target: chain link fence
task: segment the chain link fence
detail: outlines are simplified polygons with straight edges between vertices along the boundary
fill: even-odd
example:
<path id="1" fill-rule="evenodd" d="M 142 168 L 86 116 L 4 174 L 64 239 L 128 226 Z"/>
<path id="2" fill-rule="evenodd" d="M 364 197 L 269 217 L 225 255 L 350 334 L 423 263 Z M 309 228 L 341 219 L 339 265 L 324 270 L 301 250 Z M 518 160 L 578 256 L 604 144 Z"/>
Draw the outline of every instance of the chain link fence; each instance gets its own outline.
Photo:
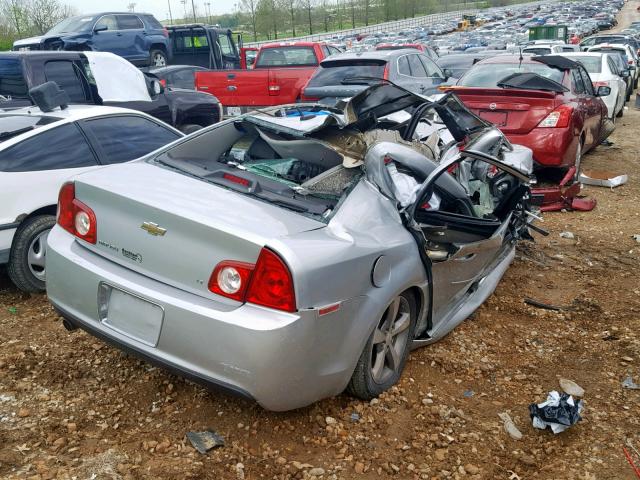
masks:
<path id="1" fill-rule="evenodd" d="M 319 41 L 328 40 L 337 36 L 351 36 L 361 34 L 370 34 L 389 31 L 400 31 L 411 28 L 421 26 L 431 25 L 453 20 L 461 20 L 464 14 L 477 14 L 488 9 L 468 8 L 471 4 L 475 6 L 475 2 L 466 2 L 447 6 L 455 11 L 436 13 L 429 15 L 382 23 L 353 29 L 347 29 L 310 35 L 296 37 L 280 38 L 276 40 L 267 40 L 256 42 L 246 42 L 244 46 L 255 47 L 265 44 L 277 42 L 300 41 Z M 540 0 L 536 1 L 512 4 L 498 8 L 528 6 L 536 6 L 545 4 L 556 3 L 562 0 Z"/>

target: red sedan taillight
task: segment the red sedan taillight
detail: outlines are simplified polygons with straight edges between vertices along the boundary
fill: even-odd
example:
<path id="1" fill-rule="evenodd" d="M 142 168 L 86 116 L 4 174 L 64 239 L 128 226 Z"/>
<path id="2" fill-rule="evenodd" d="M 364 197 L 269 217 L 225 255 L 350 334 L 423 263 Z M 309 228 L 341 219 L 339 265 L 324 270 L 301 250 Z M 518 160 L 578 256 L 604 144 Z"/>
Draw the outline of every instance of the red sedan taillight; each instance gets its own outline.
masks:
<path id="1" fill-rule="evenodd" d="M 209 290 L 216 294 L 242 302 L 246 302 L 288 312 L 294 312 L 296 307 L 294 287 L 291 274 L 287 266 L 280 257 L 270 250 L 263 248 L 255 265 L 250 263 L 227 260 L 219 263 L 215 268 L 210 278 L 208 285 Z"/>
<path id="2" fill-rule="evenodd" d="M 85 241 L 95 244 L 97 240 L 97 223 L 95 214 L 91 208 L 75 198 L 75 186 L 74 182 L 67 182 L 61 188 L 59 193 L 57 219 L 57 223 L 68 232 Z"/>
<path id="3" fill-rule="evenodd" d="M 538 124 L 538 128 L 565 128 L 569 125 L 571 117 L 573 112 L 573 107 L 566 105 L 561 105 L 553 111 Z"/>

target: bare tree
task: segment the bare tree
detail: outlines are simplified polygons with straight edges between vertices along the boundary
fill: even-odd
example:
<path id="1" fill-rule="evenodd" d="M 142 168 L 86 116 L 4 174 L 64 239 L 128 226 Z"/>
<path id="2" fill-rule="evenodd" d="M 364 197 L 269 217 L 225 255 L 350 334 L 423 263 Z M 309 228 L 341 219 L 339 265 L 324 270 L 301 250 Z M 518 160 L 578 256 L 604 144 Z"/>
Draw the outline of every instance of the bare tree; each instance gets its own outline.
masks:
<path id="1" fill-rule="evenodd" d="M 27 9 L 28 20 L 36 34 L 44 34 L 55 25 L 68 16 L 71 12 L 69 7 L 61 4 L 56 0 L 30 0 Z"/>
<path id="2" fill-rule="evenodd" d="M 247 11 L 249 15 L 252 28 L 254 41 L 257 41 L 257 21 L 256 23 L 257 18 L 256 14 L 257 12 L 258 0 L 241 0 L 241 6 L 243 10 Z"/>
<path id="3" fill-rule="evenodd" d="M 2 17 L 8 19 L 10 26 L 14 29 L 18 36 L 24 35 L 28 29 L 28 10 L 26 2 L 23 0 L 2 0 L 0 4 L 0 10 L 2 14 Z"/>

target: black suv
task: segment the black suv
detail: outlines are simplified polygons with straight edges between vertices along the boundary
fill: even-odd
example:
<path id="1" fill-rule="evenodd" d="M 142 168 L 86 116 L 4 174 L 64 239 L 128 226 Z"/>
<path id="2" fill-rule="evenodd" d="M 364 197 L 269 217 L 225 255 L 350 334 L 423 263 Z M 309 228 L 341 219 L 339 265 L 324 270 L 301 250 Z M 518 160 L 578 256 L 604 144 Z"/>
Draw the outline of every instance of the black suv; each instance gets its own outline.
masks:
<path id="1" fill-rule="evenodd" d="M 152 101 L 106 102 L 100 97 L 97 86 L 86 55 L 81 52 L 0 52 L 0 110 L 27 106 L 33 104 L 28 92 L 32 88 L 52 80 L 67 93 L 72 104 L 91 104 L 117 106 L 141 111 L 153 116 L 179 129 L 185 133 L 191 133 L 198 129 L 218 122 L 221 117 L 221 107 L 217 97 L 207 93 L 170 87 L 164 88 L 156 77 L 150 74 L 145 75 L 146 86 Z M 121 79 L 113 77 L 113 82 L 116 86 Z M 129 67 L 135 70 L 134 66 Z"/>

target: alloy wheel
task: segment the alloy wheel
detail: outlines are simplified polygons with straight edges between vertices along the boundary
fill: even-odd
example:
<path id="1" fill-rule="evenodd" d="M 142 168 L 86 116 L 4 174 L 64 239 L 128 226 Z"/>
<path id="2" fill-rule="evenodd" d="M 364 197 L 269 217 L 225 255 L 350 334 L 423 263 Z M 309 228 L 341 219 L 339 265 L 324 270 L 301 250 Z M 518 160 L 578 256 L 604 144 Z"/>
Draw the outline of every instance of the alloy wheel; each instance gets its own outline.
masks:
<path id="1" fill-rule="evenodd" d="M 403 295 L 395 298 L 384 314 L 374 333 L 371 356 L 371 375 L 376 384 L 383 384 L 395 373 L 401 368 L 403 353 L 408 341 L 409 329 L 411 322 L 411 309 L 408 301 Z"/>
<path id="2" fill-rule="evenodd" d="M 47 238 L 50 230 L 46 230 L 35 237 L 30 243 L 27 256 L 27 261 L 30 272 L 39 280 L 45 281 L 46 272 L 45 271 L 45 262 Z"/>

